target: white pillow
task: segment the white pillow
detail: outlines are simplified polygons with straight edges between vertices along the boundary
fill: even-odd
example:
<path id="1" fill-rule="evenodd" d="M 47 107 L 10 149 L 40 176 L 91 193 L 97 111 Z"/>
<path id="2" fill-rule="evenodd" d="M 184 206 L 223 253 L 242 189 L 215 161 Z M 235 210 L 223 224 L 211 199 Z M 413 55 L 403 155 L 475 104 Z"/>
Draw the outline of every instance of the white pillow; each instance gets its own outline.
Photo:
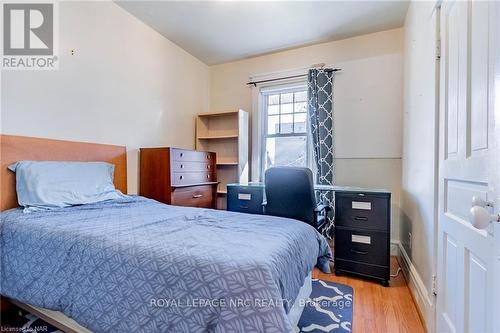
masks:
<path id="1" fill-rule="evenodd" d="M 116 190 L 113 183 L 114 165 L 103 162 L 80 162 L 58 161 L 19 161 L 7 167 L 16 174 L 16 188 L 19 205 L 25 207 L 25 211 L 44 209 L 50 209 L 92 203 L 125 197 L 122 193 Z"/>

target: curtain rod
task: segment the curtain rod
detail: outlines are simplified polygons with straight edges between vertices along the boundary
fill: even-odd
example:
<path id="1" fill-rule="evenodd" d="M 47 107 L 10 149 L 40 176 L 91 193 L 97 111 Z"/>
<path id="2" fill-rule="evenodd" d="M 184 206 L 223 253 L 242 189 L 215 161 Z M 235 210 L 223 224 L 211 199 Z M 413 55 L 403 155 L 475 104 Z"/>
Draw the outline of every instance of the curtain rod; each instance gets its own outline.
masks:
<path id="1" fill-rule="evenodd" d="M 263 83 L 276 81 L 288 79 L 303 77 L 309 75 L 307 74 L 301 74 L 299 75 L 295 75 L 291 76 L 283 77 L 276 78 L 263 80 L 257 81 L 251 81 L 246 84 L 248 85 L 254 85 L 256 88 L 257 84 Z M 337 72 L 342 70 L 339 68 L 335 68 L 333 69 L 326 69 L 325 72 Z"/>

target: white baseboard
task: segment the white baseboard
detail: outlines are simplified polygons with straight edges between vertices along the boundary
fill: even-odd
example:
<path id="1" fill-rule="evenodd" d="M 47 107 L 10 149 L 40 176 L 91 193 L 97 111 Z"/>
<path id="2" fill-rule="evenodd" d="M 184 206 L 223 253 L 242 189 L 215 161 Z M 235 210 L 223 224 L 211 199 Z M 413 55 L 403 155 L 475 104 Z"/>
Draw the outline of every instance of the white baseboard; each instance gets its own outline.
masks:
<path id="1" fill-rule="evenodd" d="M 399 256 L 399 243 L 401 243 L 397 240 L 391 240 L 390 243 L 390 255 L 393 256 Z"/>
<path id="2" fill-rule="evenodd" d="M 425 325 L 427 332 L 434 332 L 435 328 L 435 306 L 434 297 L 430 295 L 429 291 L 427 290 L 421 277 L 406 251 L 400 242 L 397 242 L 398 258 L 404 275 L 408 283 L 409 288 L 412 294 Z"/>

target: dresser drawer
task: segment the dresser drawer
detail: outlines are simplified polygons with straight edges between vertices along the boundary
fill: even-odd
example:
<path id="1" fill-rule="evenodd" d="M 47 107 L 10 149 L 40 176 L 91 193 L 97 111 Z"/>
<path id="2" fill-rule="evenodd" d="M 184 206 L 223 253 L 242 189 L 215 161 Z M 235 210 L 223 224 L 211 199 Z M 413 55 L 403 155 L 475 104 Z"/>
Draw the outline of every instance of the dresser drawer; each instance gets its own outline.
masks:
<path id="1" fill-rule="evenodd" d="M 390 277 L 390 270 L 389 266 L 385 266 L 375 265 L 357 262 L 348 260 L 340 259 L 335 259 L 335 273 L 338 274 L 342 272 L 351 273 L 362 276 L 376 279 L 385 281 L 389 281 Z"/>
<path id="2" fill-rule="evenodd" d="M 202 162 L 180 161 L 172 161 L 171 166 L 172 172 L 206 172 L 213 171 L 215 168 L 215 163 L 207 162 L 204 161 Z"/>
<path id="3" fill-rule="evenodd" d="M 264 189 L 259 187 L 239 186 L 227 186 L 227 210 L 231 211 L 254 214 L 263 214 L 263 205 Z"/>
<path id="4" fill-rule="evenodd" d="M 215 189 L 215 185 L 203 185 L 201 186 L 195 186 L 182 188 L 178 188 L 173 191 L 171 197 L 171 205 L 184 206 L 196 207 L 205 208 L 213 208 L 214 202 Z"/>
<path id="5" fill-rule="evenodd" d="M 214 171 L 208 171 L 203 172 L 173 172 L 171 180 L 172 186 L 188 186 L 188 185 L 212 182 L 216 181 L 216 175 Z"/>
<path id="6" fill-rule="evenodd" d="M 215 161 L 215 153 L 198 151 L 186 150 L 182 149 L 172 148 L 170 153 L 171 155 L 171 160 L 174 161 L 187 162 L 185 161 L 198 162 L 206 162 Z"/>
<path id="7" fill-rule="evenodd" d="M 336 194 L 335 217 L 335 222 L 337 226 L 341 226 L 382 231 L 389 231 L 390 211 L 390 197 L 371 196 L 363 194 Z"/>
<path id="8" fill-rule="evenodd" d="M 337 226 L 335 233 L 335 258 L 344 259 L 359 262 L 384 266 L 389 266 L 389 234 L 386 232 L 376 232 L 372 231 L 347 229 Z"/>

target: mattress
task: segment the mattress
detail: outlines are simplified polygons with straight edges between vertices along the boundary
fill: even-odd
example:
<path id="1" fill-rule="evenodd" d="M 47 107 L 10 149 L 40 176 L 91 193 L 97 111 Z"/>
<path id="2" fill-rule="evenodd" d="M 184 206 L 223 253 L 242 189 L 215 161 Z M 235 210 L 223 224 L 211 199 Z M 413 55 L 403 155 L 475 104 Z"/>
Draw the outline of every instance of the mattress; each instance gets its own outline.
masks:
<path id="1" fill-rule="evenodd" d="M 329 248 L 325 239 L 313 228 L 302 222 L 284 218 L 193 208 L 169 206 L 141 197 L 130 197 L 126 199 L 25 214 L 19 208 L 2 212 L 0 225 L 1 269 L 0 291 L 3 295 L 31 305 L 61 312 L 94 332 L 120 332 L 124 331 L 147 332 L 292 332 L 293 328 L 288 317 L 306 277 L 315 266 L 328 272 Z"/>

